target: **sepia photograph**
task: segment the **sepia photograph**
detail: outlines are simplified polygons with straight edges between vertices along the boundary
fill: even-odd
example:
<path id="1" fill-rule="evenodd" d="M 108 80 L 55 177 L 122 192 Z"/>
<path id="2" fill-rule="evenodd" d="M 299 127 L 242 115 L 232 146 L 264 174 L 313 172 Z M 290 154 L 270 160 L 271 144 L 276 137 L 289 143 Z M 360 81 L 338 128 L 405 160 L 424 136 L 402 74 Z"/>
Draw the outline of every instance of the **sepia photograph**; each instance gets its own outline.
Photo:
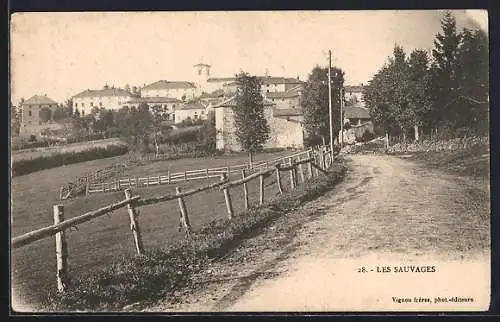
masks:
<path id="1" fill-rule="evenodd" d="M 12 313 L 107 312 L 203 313 L 234 312 L 486 312 L 491 306 L 490 97 L 488 10 L 439 10 L 204 11 L 17 12 L 10 15 L 9 52 L 10 112 L 10 308 Z"/>

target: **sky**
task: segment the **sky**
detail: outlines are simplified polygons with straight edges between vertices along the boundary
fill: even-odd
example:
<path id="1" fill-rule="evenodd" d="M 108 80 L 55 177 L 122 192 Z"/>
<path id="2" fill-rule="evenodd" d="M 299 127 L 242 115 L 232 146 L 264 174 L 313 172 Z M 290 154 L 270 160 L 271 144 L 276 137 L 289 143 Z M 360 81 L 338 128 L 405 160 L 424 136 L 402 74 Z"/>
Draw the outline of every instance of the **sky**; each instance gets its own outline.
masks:
<path id="1" fill-rule="evenodd" d="M 267 70 L 273 76 L 299 77 L 304 81 L 315 65 L 328 66 L 328 49 L 332 50 L 332 64 L 344 70 L 347 84 L 367 83 L 391 54 L 395 43 L 403 46 L 407 53 L 416 48 L 431 49 L 435 35 L 440 29 L 440 22 L 443 12 L 435 10 L 401 11 L 364 10 L 360 11 L 332 11 L 202 12 L 102 12 L 16 13 L 11 18 L 11 98 L 15 106 L 22 97 L 26 99 L 36 94 L 49 96 L 60 103 L 83 90 L 103 88 L 104 84 L 119 86 L 142 86 L 162 79 L 180 81 L 195 81 L 194 64 L 201 62 L 212 65 L 211 77 L 231 77 L 240 70 L 256 75 L 264 75 Z M 459 31 L 464 27 L 487 29 L 487 11 L 475 10 L 453 10 Z"/>

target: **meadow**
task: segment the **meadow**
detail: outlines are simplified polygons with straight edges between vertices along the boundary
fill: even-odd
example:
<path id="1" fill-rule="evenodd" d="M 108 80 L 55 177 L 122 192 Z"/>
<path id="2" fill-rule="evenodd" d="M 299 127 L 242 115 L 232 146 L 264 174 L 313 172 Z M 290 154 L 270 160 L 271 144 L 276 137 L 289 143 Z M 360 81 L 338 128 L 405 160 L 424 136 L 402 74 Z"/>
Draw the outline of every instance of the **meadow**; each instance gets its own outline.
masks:
<path id="1" fill-rule="evenodd" d="M 12 179 L 12 202 L 11 235 L 15 236 L 53 224 L 52 206 L 58 203 L 57 192 L 60 185 L 69 181 L 74 177 L 118 161 L 120 157 L 98 160 L 45 170 Z M 135 252 L 126 209 L 121 209 L 112 214 L 81 225 L 77 229 L 67 231 L 69 257 L 68 261 L 70 278 L 91 273 L 93 269 L 113 262 L 115 258 Z M 22 248 L 13 250 L 11 254 L 12 284 L 13 294 L 17 300 L 26 303 L 39 303 L 43 301 L 48 291 L 55 290 L 55 243 L 53 238 L 47 238 Z M 145 250 L 162 246 L 185 236 L 179 230 L 179 213 L 177 201 L 170 201 L 164 203 L 141 207 L 139 220 L 143 237 Z M 246 153 L 224 156 L 162 161 L 154 162 L 127 170 L 125 176 L 152 175 L 173 171 L 189 170 L 241 164 L 248 161 Z M 186 202 L 192 227 L 195 231 L 215 219 L 227 217 L 223 193 L 215 189 L 203 192 L 186 198 Z M 94 194 L 64 201 L 65 220 L 114 202 L 124 199 L 124 191 Z M 147 197 L 167 194 L 175 192 L 175 184 L 134 189 L 132 194 Z M 243 188 L 239 186 L 231 190 L 234 210 L 236 214 L 244 209 Z M 253 180 L 248 186 L 251 206 L 258 204 L 258 180 Z M 274 177 L 270 177 L 265 182 L 266 199 L 275 196 L 278 192 Z M 292 153 L 291 151 L 256 154 L 255 161 L 271 159 Z M 177 183 L 183 190 L 214 182 L 216 179 Z M 284 172 L 282 178 L 285 188 L 291 179 Z M 230 178 L 240 178 L 237 173 Z"/>

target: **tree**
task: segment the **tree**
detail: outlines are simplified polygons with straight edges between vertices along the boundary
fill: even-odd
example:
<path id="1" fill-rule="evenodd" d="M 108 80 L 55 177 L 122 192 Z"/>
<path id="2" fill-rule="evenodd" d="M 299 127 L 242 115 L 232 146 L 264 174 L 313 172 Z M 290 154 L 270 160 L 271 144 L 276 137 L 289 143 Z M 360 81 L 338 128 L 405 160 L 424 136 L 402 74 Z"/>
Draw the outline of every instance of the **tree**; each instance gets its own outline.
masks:
<path id="1" fill-rule="evenodd" d="M 328 92 L 328 68 L 324 68 L 317 66 L 313 68 L 304 87 L 303 93 L 301 97 L 300 102 L 304 115 L 304 126 L 307 136 L 306 145 L 313 145 L 321 143 L 323 139 L 328 142 L 330 135 L 329 97 Z M 333 132 L 338 133 L 340 129 L 340 90 L 344 84 L 344 72 L 339 68 L 333 67 L 331 71 L 332 105 L 332 116 Z"/>
<path id="2" fill-rule="evenodd" d="M 436 35 L 434 42 L 434 49 L 432 50 L 433 62 L 432 69 L 433 73 L 432 86 L 433 113 L 432 117 L 438 125 L 445 125 L 453 128 L 456 125 L 454 121 L 460 112 L 454 111 L 451 102 L 458 96 L 458 82 L 457 73 L 459 48 L 461 37 L 456 30 L 456 22 L 454 17 L 450 11 L 446 11 L 441 22 L 442 31 Z"/>
<path id="3" fill-rule="evenodd" d="M 64 107 L 62 106 L 58 106 L 54 111 L 52 114 L 52 117 L 55 122 L 59 122 L 63 121 L 66 117 L 66 113 Z"/>
<path id="4" fill-rule="evenodd" d="M 40 109 L 39 113 L 39 117 L 42 123 L 45 123 L 51 120 L 52 116 L 52 112 L 50 108 L 46 107 L 44 107 Z"/>
<path id="5" fill-rule="evenodd" d="M 257 77 L 248 75 L 248 73 L 242 72 L 235 76 L 238 90 L 235 97 L 236 103 L 233 110 L 236 140 L 241 146 L 243 151 L 248 151 L 250 167 L 253 163 L 253 153 L 263 150 L 263 146 L 269 138 L 270 129 L 264 114 L 264 106 L 263 97 L 261 93 L 261 84 Z"/>
<path id="6" fill-rule="evenodd" d="M 414 127 L 415 135 L 415 140 L 419 140 L 419 127 L 422 126 L 429 125 L 431 121 L 429 118 L 432 106 L 432 101 L 430 96 L 431 86 L 431 76 L 429 68 L 429 59 L 425 50 L 415 49 L 410 55 L 408 62 L 408 91 L 409 109 L 411 112 L 411 122 Z"/>
<path id="7" fill-rule="evenodd" d="M 152 131 L 153 125 L 153 118 L 148 105 L 145 103 L 141 103 L 137 108 L 133 107 L 123 107 L 115 114 L 115 122 L 121 137 L 136 149 L 140 149 L 143 153 L 148 153 L 149 136 Z"/>
<path id="8" fill-rule="evenodd" d="M 158 156 L 159 152 L 158 138 L 161 134 L 161 126 L 163 121 L 165 120 L 164 111 L 161 105 L 156 105 L 151 108 L 152 118 L 152 122 L 153 138 L 155 146 L 155 155 Z"/>
<path id="9" fill-rule="evenodd" d="M 11 114 L 11 132 L 12 136 L 18 136 L 20 131 L 20 119 L 18 111 L 16 107 L 12 105 L 12 102 L 10 102 L 10 104 L 11 110 L 10 108 Z"/>
<path id="10" fill-rule="evenodd" d="M 66 100 L 64 104 L 64 109 L 66 117 L 71 117 L 73 114 L 73 100 L 74 99 L 70 98 Z"/>
<path id="11" fill-rule="evenodd" d="M 481 30 L 474 30 L 464 29 L 461 35 L 462 41 L 459 50 L 457 60 L 457 79 L 459 91 L 462 99 L 455 103 L 460 112 L 460 117 L 457 121 L 457 127 L 467 127 L 486 133 L 488 129 L 489 71 L 489 47 L 487 34 Z"/>

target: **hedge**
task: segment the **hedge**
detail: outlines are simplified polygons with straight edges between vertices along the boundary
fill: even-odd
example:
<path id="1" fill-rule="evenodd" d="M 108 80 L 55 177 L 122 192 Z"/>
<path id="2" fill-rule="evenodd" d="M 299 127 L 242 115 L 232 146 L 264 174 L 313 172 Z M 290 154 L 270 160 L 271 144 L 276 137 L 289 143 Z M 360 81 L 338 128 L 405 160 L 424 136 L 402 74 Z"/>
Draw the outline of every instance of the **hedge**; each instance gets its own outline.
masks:
<path id="1" fill-rule="evenodd" d="M 20 160 L 12 163 L 12 176 L 18 176 L 42 170 L 60 166 L 93 160 L 117 156 L 122 155 L 128 152 L 128 147 L 123 145 L 112 145 L 105 147 L 98 147 L 76 152 L 68 152 L 55 154 L 48 156 L 42 156 L 27 160 Z"/>

